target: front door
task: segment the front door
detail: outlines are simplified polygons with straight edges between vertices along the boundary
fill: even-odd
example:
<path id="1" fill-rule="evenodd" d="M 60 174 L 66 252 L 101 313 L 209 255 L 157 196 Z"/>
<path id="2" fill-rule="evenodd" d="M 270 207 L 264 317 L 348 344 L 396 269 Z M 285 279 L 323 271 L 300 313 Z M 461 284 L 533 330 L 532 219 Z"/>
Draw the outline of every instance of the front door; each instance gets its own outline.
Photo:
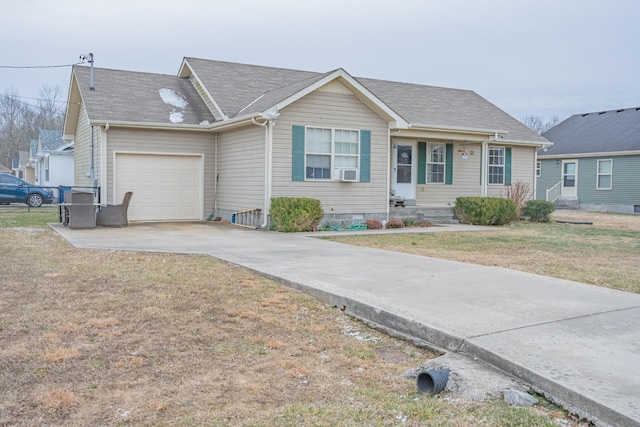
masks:
<path id="1" fill-rule="evenodd" d="M 395 143 L 393 151 L 394 162 L 393 163 L 393 187 L 396 196 L 402 197 L 406 200 L 415 200 L 416 174 L 416 146 L 415 142 L 407 142 L 405 143 Z"/>
<path id="2" fill-rule="evenodd" d="M 562 160 L 562 175 L 561 180 L 562 184 L 561 191 L 561 197 L 569 197 L 573 198 L 577 197 L 577 169 L 578 165 L 576 160 Z"/>

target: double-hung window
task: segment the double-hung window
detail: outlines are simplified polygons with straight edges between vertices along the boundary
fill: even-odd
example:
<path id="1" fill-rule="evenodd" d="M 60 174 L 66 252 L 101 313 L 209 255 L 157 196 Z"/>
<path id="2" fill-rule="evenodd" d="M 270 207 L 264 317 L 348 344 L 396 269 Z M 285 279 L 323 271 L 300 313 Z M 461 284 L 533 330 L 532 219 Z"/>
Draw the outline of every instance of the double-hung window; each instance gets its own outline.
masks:
<path id="1" fill-rule="evenodd" d="M 427 170 L 427 183 L 445 183 L 445 144 L 434 144 L 428 143 Z"/>
<path id="2" fill-rule="evenodd" d="M 504 178 L 505 174 L 505 151 L 504 147 L 493 147 L 489 146 L 488 171 L 488 184 L 504 184 L 505 182 Z"/>
<path id="3" fill-rule="evenodd" d="M 613 163 L 612 159 L 608 159 L 604 160 L 597 160 L 597 190 L 612 190 L 612 169 Z"/>
<path id="4" fill-rule="evenodd" d="M 360 148 L 359 131 L 338 129 L 315 128 L 310 127 L 306 128 L 305 149 L 305 179 L 332 180 L 332 169 L 347 168 L 358 168 Z"/>

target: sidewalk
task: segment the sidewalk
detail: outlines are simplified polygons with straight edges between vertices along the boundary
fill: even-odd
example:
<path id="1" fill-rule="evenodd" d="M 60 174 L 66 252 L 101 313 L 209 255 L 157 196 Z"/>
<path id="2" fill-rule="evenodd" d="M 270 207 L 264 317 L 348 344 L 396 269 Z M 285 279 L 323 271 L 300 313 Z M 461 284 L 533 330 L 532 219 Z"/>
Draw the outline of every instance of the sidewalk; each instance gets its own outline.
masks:
<path id="1" fill-rule="evenodd" d="M 347 313 L 432 343 L 449 351 L 460 351 L 481 359 L 527 382 L 575 413 L 596 421 L 597 425 L 640 426 L 640 295 L 494 267 L 488 267 L 341 244 L 310 237 L 328 234 L 285 234 L 258 231 L 205 223 L 186 224 L 141 224 L 119 229 L 70 230 L 57 224 L 52 227 L 77 248 L 89 248 L 208 254 L 220 259 L 243 266 L 315 296 L 326 303 L 346 308 Z M 478 229 L 470 226 L 453 225 L 416 230 L 416 232 L 436 232 Z"/>

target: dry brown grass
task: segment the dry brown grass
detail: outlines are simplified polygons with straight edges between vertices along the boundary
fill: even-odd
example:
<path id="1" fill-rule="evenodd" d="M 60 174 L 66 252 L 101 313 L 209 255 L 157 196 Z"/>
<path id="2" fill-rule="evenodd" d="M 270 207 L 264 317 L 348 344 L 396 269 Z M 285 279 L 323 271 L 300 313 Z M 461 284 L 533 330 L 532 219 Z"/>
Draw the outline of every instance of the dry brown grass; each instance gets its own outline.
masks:
<path id="1" fill-rule="evenodd" d="M 371 329 L 312 298 L 237 267 L 203 256 L 87 250 L 75 250 L 50 230 L 44 229 L 0 229 L 3 280 L 0 286 L 0 426 L 60 425 L 71 426 L 105 425 L 258 425 L 397 425 L 403 416 L 407 425 L 476 425 L 482 420 L 488 425 L 499 425 L 514 417 L 511 409 L 500 403 L 453 403 L 417 395 L 415 383 L 400 375 L 433 357 L 433 353 Z M 552 426 L 547 410 L 516 411 L 527 425 Z M 350 335 L 354 330 L 376 339 L 361 341 Z"/>

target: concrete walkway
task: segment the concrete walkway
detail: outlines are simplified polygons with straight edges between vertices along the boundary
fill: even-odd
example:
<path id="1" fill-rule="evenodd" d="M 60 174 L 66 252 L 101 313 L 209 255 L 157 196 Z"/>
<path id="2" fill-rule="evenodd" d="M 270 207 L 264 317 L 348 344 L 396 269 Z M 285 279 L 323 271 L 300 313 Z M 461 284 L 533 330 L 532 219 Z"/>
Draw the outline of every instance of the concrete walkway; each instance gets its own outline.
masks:
<path id="1" fill-rule="evenodd" d="M 599 425 L 640 426 L 640 295 L 628 293 L 500 268 L 482 266 L 341 244 L 310 237 L 329 234 L 284 234 L 252 230 L 208 223 L 184 224 L 141 224 L 119 229 L 70 230 L 57 224 L 52 227 L 77 248 L 87 248 L 206 254 L 250 269 L 313 295 L 329 304 L 346 308 L 347 313 L 429 342 L 451 351 L 459 351 L 481 359 L 523 380 L 573 412 L 586 417 Z M 452 225 L 422 229 L 411 229 L 404 232 L 475 231 L 478 227 Z"/>

